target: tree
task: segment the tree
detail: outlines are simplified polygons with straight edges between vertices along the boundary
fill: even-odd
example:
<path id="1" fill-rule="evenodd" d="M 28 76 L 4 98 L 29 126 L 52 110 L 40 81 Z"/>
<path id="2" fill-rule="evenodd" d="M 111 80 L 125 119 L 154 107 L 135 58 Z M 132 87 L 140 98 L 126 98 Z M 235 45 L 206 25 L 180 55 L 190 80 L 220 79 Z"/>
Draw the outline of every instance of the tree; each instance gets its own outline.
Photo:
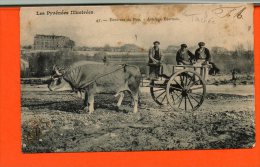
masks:
<path id="1" fill-rule="evenodd" d="M 228 52 L 228 50 L 226 48 L 222 47 L 212 47 L 211 52 L 214 54 L 219 54 L 217 55 L 221 54 L 224 54 Z"/>
<path id="2" fill-rule="evenodd" d="M 75 42 L 72 40 L 70 40 L 66 42 L 64 46 L 64 48 L 68 48 L 73 49 L 75 46 Z"/>
<path id="3" fill-rule="evenodd" d="M 104 47 L 104 51 L 111 51 L 111 49 L 110 45 L 106 44 Z"/>
<path id="4" fill-rule="evenodd" d="M 241 44 L 239 44 L 235 46 L 235 51 L 237 56 L 241 56 L 245 50 L 243 45 Z"/>
<path id="5" fill-rule="evenodd" d="M 100 51 L 100 52 L 95 53 L 93 57 L 94 61 L 102 61 L 104 57 L 107 57 L 107 53 L 105 52 Z"/>
<path id="6" fill-rule="evenodd" d="M 32 45 L 26 45 L 21 48 L 25 49 L 32 49 Z"/>

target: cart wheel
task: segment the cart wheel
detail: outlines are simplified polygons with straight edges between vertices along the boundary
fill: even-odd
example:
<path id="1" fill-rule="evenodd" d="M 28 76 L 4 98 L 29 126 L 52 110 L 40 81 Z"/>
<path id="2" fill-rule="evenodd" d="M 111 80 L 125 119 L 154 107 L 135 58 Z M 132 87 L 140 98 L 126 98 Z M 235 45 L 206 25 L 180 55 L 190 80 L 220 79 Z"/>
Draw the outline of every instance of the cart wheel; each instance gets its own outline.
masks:
<path id="1" fill-rule="evenodd" d="M 167 84 L 166 90 L 167 98 L 168 102 L 173 109 L 179 111 L 193 111 L 199 108 L 203 102 L 206 94 L 206 85 L 204 80 L 199 74 L 194 71 L 190 69 L 186 69 L 175 73 L 170 79 Z"/>
<path id="2" fill-rule="evenodd" d="M 150 92 L 153 99 L 157 104 L 162 105 L 166 105 L 168 104 L 167 100 L 166 91 L 166 84 L 161 84 L 159 85 L 154 82 L 155 81 L 151 81 L 150 85 L 155 85 L 151 87 L 150 88 Z"/>

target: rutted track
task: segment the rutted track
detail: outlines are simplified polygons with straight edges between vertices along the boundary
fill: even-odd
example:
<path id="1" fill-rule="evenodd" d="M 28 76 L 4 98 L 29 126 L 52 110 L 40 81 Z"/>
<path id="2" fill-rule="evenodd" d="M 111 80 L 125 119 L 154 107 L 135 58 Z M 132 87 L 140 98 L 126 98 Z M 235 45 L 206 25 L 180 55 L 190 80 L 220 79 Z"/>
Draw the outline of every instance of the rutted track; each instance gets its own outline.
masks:
<path id="1" fill-rule="evenodd" d="M 130 99 L 128 95 L 123 103 L 122 107 L 118 111 L 115 106 L 117 99 L 111 95 L 100 94 L 95 99 L 95 112 L 91 115 L 85 114 L 83 108 L 83 102 L 75 95 L 69 92 L 57 92 L 41 91 L 41 87 L 33 89 L 22 89 L 22 131 L 23 145 L 22 147 L 24 152 L 44 152 L 109 151 L 161 150 L 196 149 L 248 148 L 253 146 L 255 141 L 254 110 L 254 98 L 252 95 L 246 96 L 227 94 L 221 94 L 209 93 L 200 109 L 192 113 L 168 111 L 167 108 L 161 108 L 154 103 L 149 93 L 143 92 L 141 96 L 142 100 L 141 108 L 137 114 L 133 114 L 130 105 Z"/>

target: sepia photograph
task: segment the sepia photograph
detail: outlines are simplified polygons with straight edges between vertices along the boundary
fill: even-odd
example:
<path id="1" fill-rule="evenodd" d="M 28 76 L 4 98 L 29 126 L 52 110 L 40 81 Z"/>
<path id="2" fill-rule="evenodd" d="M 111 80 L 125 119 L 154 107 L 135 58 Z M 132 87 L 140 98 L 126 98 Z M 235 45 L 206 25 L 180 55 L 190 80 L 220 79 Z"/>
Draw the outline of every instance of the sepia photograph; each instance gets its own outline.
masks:
<path id="1" fill-rule="evenodd" d="M 21 130 L 22 134 L 21 149 L 23 153 L 78 152 L 146 151 L 222 149 L 254 148 L 255 144 L 254 52 L 253 4 L 180 4 L 126 5 L 22 7 L 20 11 L 20 73 L 21 95 Z"/>

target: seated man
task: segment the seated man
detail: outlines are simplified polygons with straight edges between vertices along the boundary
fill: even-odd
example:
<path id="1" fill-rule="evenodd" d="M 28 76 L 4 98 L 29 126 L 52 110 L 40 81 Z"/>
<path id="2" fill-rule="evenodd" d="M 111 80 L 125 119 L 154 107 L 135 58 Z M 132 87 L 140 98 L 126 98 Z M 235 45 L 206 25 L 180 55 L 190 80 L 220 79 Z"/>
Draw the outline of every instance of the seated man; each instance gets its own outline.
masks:
<path id="1" fill-rule="evenodd" d="M 202 64 L 209 64 L 209 61 L 211 61 L 211 55 L 208 48 L 205 47 L 205 43 L 203 42 L 199 42 L 198 44 L 199 48 L 197 50 L 196 48 L 195 54 L 195 58 L 196 62 L 198 62 Z"/>
<path id="2" fill-rule="evenodd" d="M 205 47 L 205 43 L 204 42 L 200 42 L 198 43 L 199 47 L 195 52 L 195 58 L 196 62 L 203 65 L 210 64 L 212 65 L 212 69 L 210 70 L 210 74 L 212 70 L 212 74 L 216 74 L 219 73 L 220 70 L 219 69 L 215 64 L 214 62 L 213 64 L 211 53 L 210 55 L 209 49 Z"/>
<path id="3" fill-rule="evenodd" d="M 149 60 L 148 65 L 150 66 L 149 73 L 150 79 L 155 80 L 157 79 L 160 72 L 160 62 L 162 57 L 162 53 L 159 47 L 160 43 L 159 41 L 155 41 L 153 44 L 155 45 L 153 47 L 149 49 Z"/>
<path id="4" fill-rule="evenodd" d="M 192 64 L 193 58 L 194 60 L 194 55 L 187 49 L 187 45 L 185 44 L 181 44 L 181 48 L 177 51 L 176 58 L 177 65 L 188 65 Z"/>

